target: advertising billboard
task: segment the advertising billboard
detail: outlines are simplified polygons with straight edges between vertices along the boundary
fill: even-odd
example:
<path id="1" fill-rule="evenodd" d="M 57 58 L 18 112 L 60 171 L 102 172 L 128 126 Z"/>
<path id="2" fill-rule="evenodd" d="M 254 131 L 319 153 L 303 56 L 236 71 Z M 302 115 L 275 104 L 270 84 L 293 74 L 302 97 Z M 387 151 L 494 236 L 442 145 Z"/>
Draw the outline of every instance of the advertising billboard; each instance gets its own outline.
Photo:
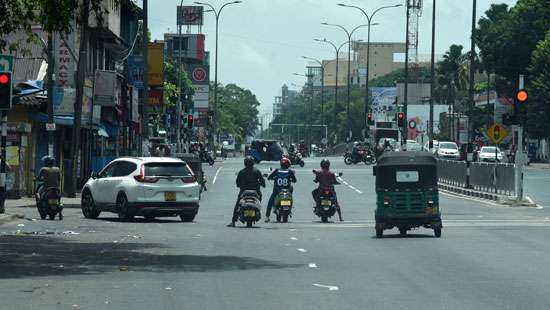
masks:
<path id="1" fill-rule="evenodd" d="M 116 89 L 117 81 L 116 72 L 112 71 L 104 71 L 98 70 L 95 75 L 94 86 L 94 105 L 101 106 L 114 107 L 116 104 Z"/>
<path id="2" fill-rule="evenodd" d="M 138 89 L 143 89 L 144 81 L 144 60 L 143 56 L 130 56 L 128 59 L 128 80 L 129 84 Z"/>
<path id="3" fill-rule="evenodd" d="M 148 52 L 148 82 L 150 86 L 162 86 L 164 81 L 164 43 L 149 43 Z"/>
<path id="4" fill-rule="evenodd" d="M 177 6 L 177 25 L 181 25 L 190 26 L 192 25 L 201 26 L 203 25 L 203 17 L 204 11 L 203 6 Z"/>
<path id="5" fill-rule="evenodd" d="M 172 58 L 177 59 L 178 57 L 182 57 L 182 59 L 189 59 L 198 60 L 202 62 L 205 60 L 205 38 L 204 34 L 183 34 L 179 37 L 178 34 L 165 34 L 164 39 L 167 45 L 167 49 L 168 55 Z"/>

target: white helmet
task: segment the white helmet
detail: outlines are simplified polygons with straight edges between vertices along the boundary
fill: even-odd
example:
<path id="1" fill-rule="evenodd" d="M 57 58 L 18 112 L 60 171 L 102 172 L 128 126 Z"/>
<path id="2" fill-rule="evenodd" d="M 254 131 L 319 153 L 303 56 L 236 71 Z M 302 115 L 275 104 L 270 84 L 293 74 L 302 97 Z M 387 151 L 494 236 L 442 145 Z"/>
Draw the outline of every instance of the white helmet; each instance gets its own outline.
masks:
<path id="1" fill-rule="evenodd" d="M 353 142 L 354 147 L 355 146 L 358 146 L 360 144 L 358 143 L 360 142 L 357 141 Z"/>

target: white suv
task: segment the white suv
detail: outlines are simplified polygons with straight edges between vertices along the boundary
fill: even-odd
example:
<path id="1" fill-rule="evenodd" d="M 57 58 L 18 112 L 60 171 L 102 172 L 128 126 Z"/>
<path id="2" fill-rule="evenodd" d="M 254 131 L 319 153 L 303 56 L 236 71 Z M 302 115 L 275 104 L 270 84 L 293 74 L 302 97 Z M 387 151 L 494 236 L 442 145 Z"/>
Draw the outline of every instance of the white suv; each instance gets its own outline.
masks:
<path id="1" fill-rule="evenodd" d="M 102 210 L 117 213 L 121 219 L 127 220 L 137 216 L 143 216 L 148 219 L 153 219 L 158 216 L 179 216 L 183 222 L 190 222 L 194 220 L 199 208 L 199 191 L 200 187 L 193 172 L 185 162 L 179 159 L 154 157 L 143 158 L 123 157 L 110 162 L 99 174 L 93 174 L 82 189 L 81 205 L 83 213 L 86 218 L 97 218 Z"/>

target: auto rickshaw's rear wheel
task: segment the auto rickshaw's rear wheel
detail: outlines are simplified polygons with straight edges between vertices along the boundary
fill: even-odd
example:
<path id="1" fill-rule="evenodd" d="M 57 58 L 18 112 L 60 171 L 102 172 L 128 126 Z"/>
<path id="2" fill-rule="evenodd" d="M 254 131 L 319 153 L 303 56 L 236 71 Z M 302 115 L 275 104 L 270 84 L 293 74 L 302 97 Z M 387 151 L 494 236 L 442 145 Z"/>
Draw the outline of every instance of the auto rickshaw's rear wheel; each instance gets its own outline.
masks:
<path id="1" fill-rule="evenodd" d="M 441 236 L 442 228 L 440 227 L 435 227 L 434 230 L 434 234 L 436 238 L 440 238 Z"/>
<path id="2" fill-rule="evenodd" d="M 383 236 L 383 228 L 382 224 L 377 223 L 375 227 L 376 231 L 376 237 L 378 238 L 382 238 Z"/>

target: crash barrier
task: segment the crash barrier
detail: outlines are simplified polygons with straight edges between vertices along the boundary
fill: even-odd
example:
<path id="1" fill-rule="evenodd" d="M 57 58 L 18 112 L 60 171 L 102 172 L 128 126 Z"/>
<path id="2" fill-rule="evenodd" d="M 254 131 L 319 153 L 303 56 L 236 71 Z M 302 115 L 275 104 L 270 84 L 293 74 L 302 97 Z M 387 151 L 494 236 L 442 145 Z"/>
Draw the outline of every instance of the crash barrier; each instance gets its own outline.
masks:
<path id="1" fill-rule="evenodd" d="M 470 194 L 483 197 L 496 198 L 496 196 L 491 195 L 487 196 L 483 195 L 484 193 L 505 196 L 516 196 L 516 168 L 514 164 L 494 163 L 486 163 L 472 162 L 470 166 L 470 171 L 469 188 L 466 187 L 467 177 L 467 164 L 463 161 L 438 160 L 438 166 L 439 182 L 442 184 L 474 191 Z"/>

